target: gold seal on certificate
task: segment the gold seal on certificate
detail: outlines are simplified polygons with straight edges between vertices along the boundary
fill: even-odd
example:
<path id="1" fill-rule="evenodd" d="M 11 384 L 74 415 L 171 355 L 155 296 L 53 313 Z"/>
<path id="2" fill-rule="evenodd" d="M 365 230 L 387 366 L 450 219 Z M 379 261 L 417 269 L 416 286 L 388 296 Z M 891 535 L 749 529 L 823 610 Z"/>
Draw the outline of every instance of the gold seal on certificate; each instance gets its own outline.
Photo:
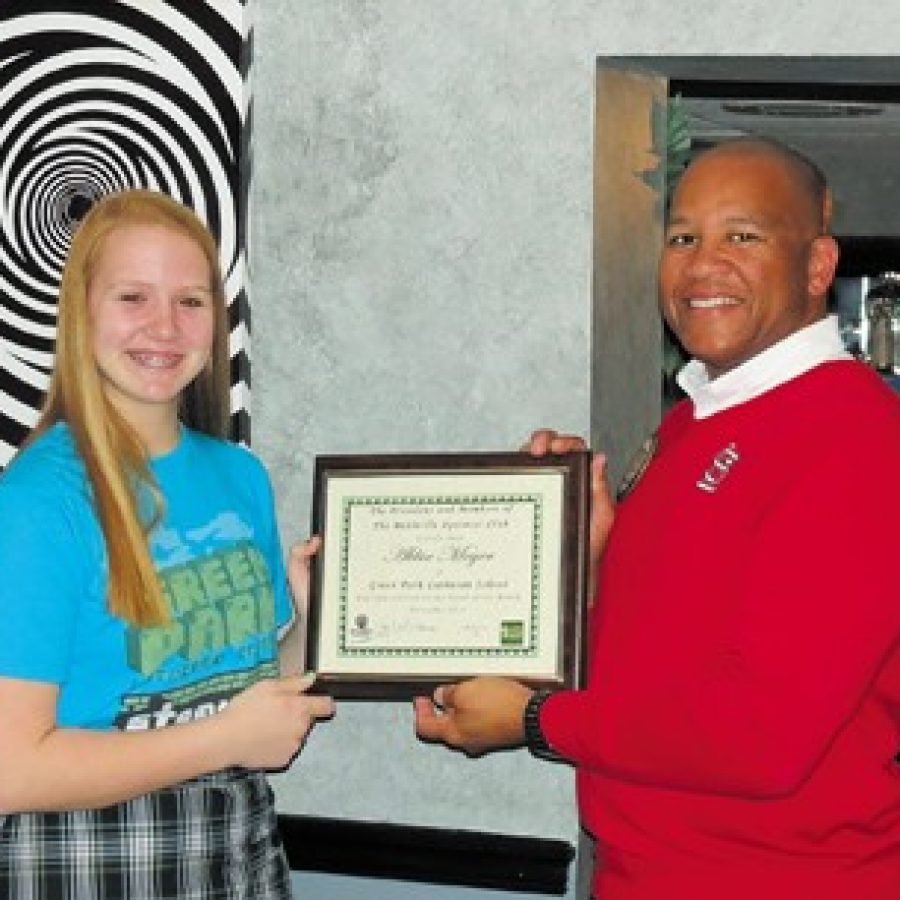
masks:
<path id="1" fill-rule="evenodd" d="M 573 687 L 581 683 L 587 586 L 586 533 L 589 515 L 589 453 L 534 458 L 527 454 L 485 453 L 318 457 L 316 463 L 312 529 L 324 537 L 323 549 L 314 564 L 307 642 L 307 666 L 318 673 L 317 685 L 336 696 L 359 698 L 400 698 L 426 691 L 440 682 L 487 674 L 515 677 L 535 686 Z"/>

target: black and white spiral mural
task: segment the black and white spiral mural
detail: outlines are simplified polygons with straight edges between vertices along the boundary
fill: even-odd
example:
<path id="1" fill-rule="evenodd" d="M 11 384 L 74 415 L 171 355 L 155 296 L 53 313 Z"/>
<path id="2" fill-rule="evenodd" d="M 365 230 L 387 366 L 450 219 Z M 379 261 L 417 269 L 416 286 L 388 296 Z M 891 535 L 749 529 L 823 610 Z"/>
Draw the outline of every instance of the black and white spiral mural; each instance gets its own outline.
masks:
<path id="1" fill-rule="evenodd" d="M 246 280 L 246 230 L 250 111 L 248 76 L 251 34 L 247 0 L 0 0 L 0 365 L 0 468 L 4 467 L 35 422 L 53 360 L 58 283 L 71 236 L 82 216 L 100 196 L 133 186 L 162 191 L 193 207 L 219 240 L 229 304 L 231 333 L 232 433 L 238 439 L 249 440 L 249 309 Z"/>

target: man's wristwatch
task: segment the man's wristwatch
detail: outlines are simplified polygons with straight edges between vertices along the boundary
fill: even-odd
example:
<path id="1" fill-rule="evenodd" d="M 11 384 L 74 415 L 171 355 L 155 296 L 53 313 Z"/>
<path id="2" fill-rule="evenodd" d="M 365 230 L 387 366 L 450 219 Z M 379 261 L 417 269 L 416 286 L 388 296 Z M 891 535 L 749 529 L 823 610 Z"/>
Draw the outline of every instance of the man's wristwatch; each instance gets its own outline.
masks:
<path id="1" fill-rule="evenodd" d="M 540 710 L 543 704 L 554 691 L 542 689 L 533 692 L 526 704 L 523 716 L 523 728 L 526 745 L 531 754 L 539 758 L 551 760 L 559 760 L 563 759 L 549 745 L 540 728 Z"/>

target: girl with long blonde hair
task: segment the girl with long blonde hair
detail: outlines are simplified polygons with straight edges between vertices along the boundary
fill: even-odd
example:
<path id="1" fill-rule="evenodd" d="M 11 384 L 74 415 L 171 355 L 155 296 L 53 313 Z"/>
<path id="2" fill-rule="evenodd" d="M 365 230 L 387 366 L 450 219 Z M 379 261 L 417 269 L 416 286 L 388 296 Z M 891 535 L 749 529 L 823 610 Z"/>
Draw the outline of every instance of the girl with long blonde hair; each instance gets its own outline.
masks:
<path id="1" fill-rule="evenodd" d="M 265 769 L 284 767 L 298 751 L 312 723 L 334 711 L 330 698 L 308 696 L 309 679 L 278 675 L 277 633 L 291 621 L 290 587 L 301 601 L 306 589 L 305 547 L 285 573 L 268 475 L 253 454 L 224 440 L 228 411 L 227 314 L 215 240 L 192 211 L 159 193 L 129 190 L 96 203 L 76 232 L 62 276 L 55 366 L 43 413 L 29 440 L 0 479 L 0 685 L 0 893 L 9 900 L 20 898 L 287 898 L 291 890 Z"/>

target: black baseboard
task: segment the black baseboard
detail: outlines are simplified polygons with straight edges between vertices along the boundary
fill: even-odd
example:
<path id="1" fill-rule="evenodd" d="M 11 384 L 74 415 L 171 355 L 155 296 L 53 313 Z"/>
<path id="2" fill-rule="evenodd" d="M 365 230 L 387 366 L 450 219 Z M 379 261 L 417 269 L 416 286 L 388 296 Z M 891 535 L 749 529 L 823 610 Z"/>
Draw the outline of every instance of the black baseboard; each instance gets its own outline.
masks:
<path id="1" fill-rule="evenodd" d="M 279 815 L 279 824 L 291 870 L 326 873 L 562 896 L 567 892 L 570 864 L 575 854 L 575 847 L 567 841 L 450 829 L 290 815 Z"/>

